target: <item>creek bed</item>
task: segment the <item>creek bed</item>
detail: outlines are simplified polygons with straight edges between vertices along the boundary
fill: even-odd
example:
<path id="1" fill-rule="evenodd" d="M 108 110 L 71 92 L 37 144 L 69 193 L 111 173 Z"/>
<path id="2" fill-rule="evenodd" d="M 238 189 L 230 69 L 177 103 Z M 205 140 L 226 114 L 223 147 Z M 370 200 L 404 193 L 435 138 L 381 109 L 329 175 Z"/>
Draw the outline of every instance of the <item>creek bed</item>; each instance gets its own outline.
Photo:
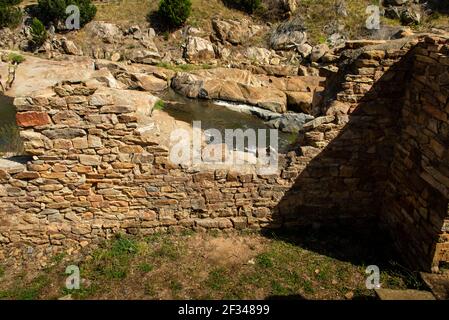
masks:
<path id="1" fill-rule="evenodd" d="M 186 122 L 192 125 L 192 121 L 201 121 L 201 129 L 205 130 L 213 128 L 219 130 L 224 140 L 225 129 L 240 129 L 244 130 L 251 129 L 272 129 L 261 119 L 255 116 L 246 113 L 234 111 L 222 105 L 219 105 L 210 100 L 194 99 L 187 98 L 169 89 L 161 98 L 167 102 L 164 111 L 178 120 Z M 280 153 L 284 153 L 289 150 L 292 144 L 295 140 L 295 135 L 291 133 L 285 133 L 278 130 L 278 149 Z M 269 146 L 269 132 L 266 130 L 267 142 Z"/>

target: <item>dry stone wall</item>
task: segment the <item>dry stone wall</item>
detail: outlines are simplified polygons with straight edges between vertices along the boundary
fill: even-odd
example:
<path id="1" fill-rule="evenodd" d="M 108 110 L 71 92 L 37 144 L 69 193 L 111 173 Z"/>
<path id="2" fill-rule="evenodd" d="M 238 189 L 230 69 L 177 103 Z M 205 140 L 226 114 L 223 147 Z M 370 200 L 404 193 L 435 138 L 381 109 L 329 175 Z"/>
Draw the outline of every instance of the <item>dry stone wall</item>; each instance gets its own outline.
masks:
<path id="1" fill-rule="evenodd" d="M 85 246 L 119 232 L 146 235 L 154 232 L 192 228 L 197 230 L 212 229 L 272 228 L 316 224 L 333 224 L 341 221 L 362 222 L 380 218 L 393 235 L 396 245 L 411 263 L 427 269 L 448 258 L 447 214 L 448 188 L 447 148 L 448 144 L 447 39 L 416 39 L 397 46 L 367 46 L 340 73 L 343 78 L 340 91 L 322 116 L 306 124 L 299 134 L 299 144 L 295 150 L 280 157 L 278 174 L 264 175 L 241 173 L 229 170 L 200 171 L 170 163 L 168 155 L 170 150 L 154 137 L 145 135 L 142 126 L 150 117 L 151 109 L 157 99 L 145 93 L 101 88 L 88 83 L 63 83 L 44 93 L 16 99 L 17 117 L 27 153 L 33 157 L 23 166 L 0 168 L 0 241 L 3 249 L 19 245 L 50 248 L 54 251 Z"/>
<path id="2" fill-rule="evenodd" d="M 449 98 L 449 40 L 437 37 L 427 37 L 413 49 L 411 71 L 404 102 L 399 119 L 399 133 L 394 145 L 394 155 L 386 188 L 384 212 L 383 216 L 385 224 L 392 230 L 397 248 L 409 262 L 426 269 L 433 267 L 435 271 L 441 261 L 449 261 Z"/>

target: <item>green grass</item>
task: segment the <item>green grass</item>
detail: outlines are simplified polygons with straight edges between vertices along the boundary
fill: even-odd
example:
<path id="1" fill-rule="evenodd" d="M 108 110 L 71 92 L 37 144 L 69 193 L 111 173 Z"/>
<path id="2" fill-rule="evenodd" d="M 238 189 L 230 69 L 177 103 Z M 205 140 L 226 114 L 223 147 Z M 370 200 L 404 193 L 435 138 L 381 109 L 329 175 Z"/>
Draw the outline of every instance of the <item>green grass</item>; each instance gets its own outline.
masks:
<path id="1" fill-rule="evenodd" d="M 7 61 L 13 62 L 19 64 L 25 61 L 25 57 L 19 54 L 15 53 L 10 53 L 7 57 Z"/>
<path id="2" fill-rule="evenodd" d="M 225 286 L 229 283 L 228 277 L 224 268 L 217 268 L 210 271 L 210 272 L 206 281 L 206 284 L 210 289 L 218 291 L 223 290 Z"/>
<path id="3" fill-rule="evenodd" d="M 42 290 L 47 286 L 48 286 L 51 280 L 47 275 L 40 275 L 35 278 L 28 284 L 25 286 L 21 286 L 20 282 L 16 282 L 15 286 L 11 289 L 2 291 L 0 289 L 0 299 L 26 300 L 34 300 L 38 299 Z"/>
<path id="4" fill-rule="evenodd" d="M 261 253 L 263 254 L 259 254 L 256 258 L 256 261 L 257 265 L 263 268 L 269 268 L 273 267 L 273 262 L 269 254 L 267 253 Z"/>
<path id="5" fill-rule="evenodd" d="M 145 263 L 141 263 L 138 267 L 139 270 L 143 273 L 147 273 L 151 272 L 154 268 L 154 266 L 148 263 L 144 262 Z"/>
<path id="6" fill-rule="evenodd" d="M 164 241 L 152 254 L 153 256 L 162 258 L 174 261 L 180 257 L 180 251 L 179 251 L 177 246 L 171 241 Z"/>
<path id="7" fill-rule="evenodd" d="M 132 257 L 138 252 L 137 241 L 119 234 L 107 247 L 96 250 L 92 255 L 92 259 L 91 263 L 87 269 L 87 275 L 93 276 L 94 278 L 119 279 L 124 279 L 128 274 L 131 257 Z"/>
<path id="8" fill-rule="evenodd" d="M 25 272 L 10 281 L 9 289 L 0 290 L 0 297 L 6 299 L 31 299 L 52 298 L 69 294 L 75 299 L 127 299 L 263 299 L 273 297 L 302 297 L 308 299 L 345 299 L 346 294 L 351 293 L 358 298 L 374 299 L 374 291 L 365 289 L 365 263 L 355 262 L 347 254 L 358 256 L 367 254 L 366 259 L 370 261 L 383 261 L 377 256 L 370 257 L 369 245 L 362 241 L 352 241 L 349 247 L 342 235 L 328 236 L 328 232 L 316 233 L 273 234 L 268 237 L 243 232 L 233 235 L 192 234 L 192 231 L 174 234 L 157 233 L 144 238 L 120 235 L 104 243 L 77 262 L 69 261 L 80 267 L 82 280 L 80 290 L 69 290 L 65 288 L 65 268 L 68 261 L 60 254 L 51 259 L 55 265 L 32 277 L 30 281 L 25 280 Z M 415 273 L 392 261 L 389 265 L 380 264 L 382 287 L 399 289 L 423 287 Z M 240 246 L 247 242 L 254 243 L 243 255 L 237 253 L 237 260 L 233 262 L 228 258 L 233 255 L 233 246 Z M 209 246 L 214 243 L 229 243 L 233 238 L 239 241 L 223 246 L 230 249 L 219 256 L 211 259 L 217 248 Z M 339 258 L 332 255 L 343 253 L 347 256 Z M 0 278 L 0 288 L 5 280 L 6 275 Z M 328 255 L 325 248 L 330 250 Z"/>
<path id="9" fill-rule="evenodd" d="M 155 104 L 153 108 L 153 110 L 163 110 L 165 107 L 165 102 L 162 100 L 158 100 Z"/>

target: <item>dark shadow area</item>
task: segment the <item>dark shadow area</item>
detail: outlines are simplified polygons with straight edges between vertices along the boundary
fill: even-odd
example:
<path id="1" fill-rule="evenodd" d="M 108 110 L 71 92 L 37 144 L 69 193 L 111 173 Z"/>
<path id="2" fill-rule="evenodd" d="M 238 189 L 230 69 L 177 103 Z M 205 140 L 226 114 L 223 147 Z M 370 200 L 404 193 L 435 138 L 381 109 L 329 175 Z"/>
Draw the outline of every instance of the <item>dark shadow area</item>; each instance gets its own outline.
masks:
<path id="1" fill-rule="evenodd" d="M 17 155 L 19 156 L 14 156 L 6 158 L 6 160 L 11 161 L 16 163 L 25 165 L 29 162 L 33 160 L 33 158 L 32 156 L 24 155 Z"/>
<path id="2" fill-rule="evenodd" d="M 279 240 L 293 244 L 307 250 L 311 251 L 342 261 L 348 262 L 360 266 L 377 265 L 383 270 L 391 269 L 391 264 L 400 263 L 399 259 L 391 245 L 391 239 L 384 231 L 380 229 L 373 219 L 373 225 L 369 226 L 354 228 L 354 225 L 346 225 L 315 227 L 303 227 L 288 229 L 265 230 L 263 234 L 268 238 Z"/>
<path id="3" fill-rule="evenodd" d="M 0 154 L 19 154 L 23 153 L 23 143 L 19 132 L 19 128 L 16 123 L 16 109 L 13 103 L 14 99 L 0 94 Z"/>
<path id="4" fill-rule="evenodd" d="M 160 16 L 157 10 L 148 13 L 147 17 L 147 21 L 150 25 L 150 27 L 154 29 L 156 33 L 160 34 L 169 33 L 176 31 L 178 28 L 170 27 L 165 19 Z"/>
<path id="5" fill-rule="evenodd" d="M 312 158 L 296 179 L 293 185 L 284 195 L 273 212 L 273 226 L 281 226 L 288 230 L 272 232 L 267 236 L 276 237 L 315 252 L 357 265 L 377 265 L 383 270 L 388 270 L 402 263 L 387 232 L 383 230 L 380 217 L 383 209 L 384 192 L 390 173 L 390 164 L 393 158 L 395 143 L 400 131 L 400 117 L 412 54 L 411 51 L 396 63 L 361 97 L 355 110 L 347 116 L 339 116 L 331 123 L 319 126 L 313 130 L 313 135 L 303 134 L 300 140 L 301 146 L 309 146 L 314 144 L 313 138 L 320 134 L 327 135 L 334 128 L 342 128 L 320 153 L 314 157 L 302 154 L 300 149 L 297 155 Z M 353 75 L 358 74 L 356 64 L 350 64 L 340 73 Z M 355 83 L 354 91 L 364 85 Z"/>
<path id="6" fill-rule="evenodd" d="M 428 0 L 427 3 L 428 8 L 434 11 L 441 13 L 449 14 L 449 1 L 445 0 Z"/>
<path id="7" fill-rule="evenodd" d="M 386 273 L 403 279 L 407 288 L 416 289 L 424 289 L 425 286 L 420 277 L 419 272 L 406 267 L 404 262 L 398 254 L 392 244 L 392 240 L 388 233 L 384 230 L 373 220 L 371 225 L 362 226 L 346 225 L 340 225 L 317 227 L 284 228 L 271 230 L 264 230 L 263 235 L 268 238 L 292 244 L 306 250 L 341 261 L 365 268 L 371 265 L 376 265 L 382 273 Z M 368 300 L 376 299 L 371 295 L 367 295 L 356 292 L 355 296 L 351 299 L 358 300 Z M 385 278 L 381 277 L 381 283 L 387 287 L 391 284 L 384 282 Z"/>

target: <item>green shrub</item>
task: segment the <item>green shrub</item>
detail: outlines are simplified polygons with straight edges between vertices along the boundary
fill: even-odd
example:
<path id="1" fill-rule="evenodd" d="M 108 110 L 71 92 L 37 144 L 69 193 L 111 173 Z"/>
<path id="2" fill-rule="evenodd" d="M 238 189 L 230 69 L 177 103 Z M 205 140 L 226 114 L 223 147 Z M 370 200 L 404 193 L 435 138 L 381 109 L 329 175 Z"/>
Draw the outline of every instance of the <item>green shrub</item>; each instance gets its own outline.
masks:
<path id="1" fill-rule="evenodd" d="M 165 102 L 162 100 L 158 100 L 155 104 L 153 108 L 153 110 L 163 110 L 165 106 Z"/>
<path id="2" fill-rule="evenodd" d="M 169 27 L 179 27 L 183 25 L 190 15 L 191 11 L 191 5 L 192 5 L 190 0 L 161 0 L 159 6 L 158 13 L 161 19 L 167 22 Z"/>
<path id="3" fill-rule="evenodd" d="M 19 8 L 11 6 L 0 5 L 0 28 L 6 28 L 4 27 L 14 28 L 18 26 L 21 23 L 22 19 L 22 12 Z"/>
<path id="4" fill-rule="evenodd" d="M 22 55 L 14 53 L 9 53 L 7 57 L 7 61 L 13 62 L 14 63 L 19 64 L 25 61 L 25 59 Z"/>
<path id="5" fill-rule="evenodd" d="M 0 0 L 0 6 L 14 6 L 19 4 L 23 1 L 21 0 Z"/>
<path id="6" fill-rule="evenodd" d="M 38 47 L 42 46 L 46 40 L 47 38 L 47 32 L 44 25 L 43 24 L 39 19 L 35 18 L 33 18 L 31 26 L 31 34 L 32 38 L 31 43 L 32 41 L 33 46 Z"/>
<path id="7" fill-rule="evenodd" d="M 250 14 L 254 13 L 257 9 L 261 8 L 262 4 L 261 0 L 224 0 L 224 1 L 226 5 L 246 12 Z"/>
<path id="8" fill-rule="evenodd" d="M 92 2 L 91 0 L 38 0 L 38 8 L 39 16 L 42 21 L 47 24 L 51 22 L 57 25 L 64 22 L 68 18 L 69 14 L 66 13 L 66 8 L 70 5 L 76 5 L 80 10 L 80 26 L 84 26 L 85 24 L 89 22 L 95 17 L 97 10 L 96 6 Z"/>

